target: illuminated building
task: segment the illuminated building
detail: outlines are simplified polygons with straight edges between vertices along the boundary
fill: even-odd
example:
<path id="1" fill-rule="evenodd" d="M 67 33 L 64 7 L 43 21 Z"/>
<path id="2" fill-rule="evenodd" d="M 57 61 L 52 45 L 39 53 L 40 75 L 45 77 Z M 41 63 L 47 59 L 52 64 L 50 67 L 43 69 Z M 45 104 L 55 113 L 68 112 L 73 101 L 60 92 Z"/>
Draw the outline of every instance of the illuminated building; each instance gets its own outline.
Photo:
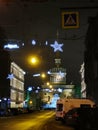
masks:
<path id="1" fill-rule="evenodd" d="M 84 67 L 84 62 L 81 66 L 80 70 L 81 78 L 81 97 L 86 98 L 86 85 L 84 77 L 85 68 Z"/>
<path id="2" fill-rule="evenodd" d="M 61 59 L 55 59 L 55 63 L 57 67 L 55 67 L 51 69 L 50 70 L 51 75 L 50 76 L 50 83 L 53 84 L 60 84 L 58 85 L 63 84 L 61 85 L 65 84 L 66 84 L 66 69 L 58 66 L 61 64 Z"/>
<path id="3" fill-rule="evenodd" d="M 13 78 L 10 79 L 10 107 L 23 107 L 24 97 L 24 76 L 25 72 L 16 64 L 13 62 L 11 64 L 10 73 L 14 74 L 13 75 Z"/>
<path id="4" fill-rule="evenodd" d="M 48 108 L 54 108 L 56 107 L 56 103 L 57 99 L 62 98 L 72 98 L 74 95 L 74 89 L 75 85 L 69 84 L 71 85 L 66 84 L 66 69 L 61 67 L 60 68 L 61 60 L 62 59 L 57 58 L 59 59 L 55 59 L 55 61 L 56 67 L 55 67 L 49 70 L 51 71 L 49 71 L 50 77 L 50 82 L 46 84 L 42 85 L 43 91 L 43 96 L 42 100 L 44 105 L 43 106 L 43 107 Z"/>
<path id="5" fill-rule="evenodd" d="M 4 50 L 0 50 L 0 55 L 1 53 L 0 60 L 1 61 L 3 62 L 0 62 L 0 108 L 4 108 L 5 109 L 11 107 L 23 107 L 24 95 L 24 73 L 25 73 L 16 63 L 12 62 L 11 61 L 10 56 L 8 52 Z"/>
<path id="6" fill-rule="evenodd" d="M 86 95 L 88 98 L 92 98 L 98 105 L 98 14 L 94 17 L 90 17 L 89 20 L 89 24 L 86 37 L 85 42 L 85 46 L 84 59 L 85 67 L 84 65 L 85 69 L 85 76 L 86 88 L 87 92 L 86 90 Z"/>
<path id="7" fill-rule="evenodd" d="M 52 44 L 49 45 L 54 49 L 54 53 L 56 53 L 55 64 L 56 66 L 53 68 L 49 70 L 48 74 L 50 74 L 50 84 L 46 84 L 42 85 L 43 91 L 43 96 L 42 100 L 44 105 L 42 106 L 45 108 L 56 108 L 56 103 L 57 99 L 62 98 L 72 98 L 74 95 L 74 85 L 70 84 L 71 85 L 67 85 L 66 80 L 66 69 L 61 67 L 61 62 L 60 53 L 58 52 L 63 52 L 63 49 L 62 48 L 64 44 L 62 43 L 63 44 L 58 43 L 58 30 L 57 33 L 57 41 L 56 41 Z"/>

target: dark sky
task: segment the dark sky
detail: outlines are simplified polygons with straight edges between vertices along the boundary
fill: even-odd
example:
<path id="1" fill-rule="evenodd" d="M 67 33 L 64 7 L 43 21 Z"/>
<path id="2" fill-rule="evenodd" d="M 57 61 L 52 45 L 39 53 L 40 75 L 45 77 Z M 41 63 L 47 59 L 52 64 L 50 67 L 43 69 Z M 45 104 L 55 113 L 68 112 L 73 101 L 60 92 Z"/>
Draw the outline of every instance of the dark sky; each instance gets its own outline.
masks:
<path id="1" fill-rule="evenodd" d="M 85 48 L 84 43 L 85 39 L 86 31 L 88 27 L 87 21 L 87 17 L 85 15 L 85 11 L 83 12 L 82 17 L 83 18 L 84 16 L 84 22 L 81 18 L 80 25 L 82 22 L 83 26 L 73 29 L 66 29 L 62 28 L 61 23 L 62 23 L 61 16 L 61 12 L 62 12 L 61 8 L 65 8 L 65 4 L 68 9 L 67 11 L 72 11 L 71 7 L 77 7 L 78 7 L 79 3 L 79 0 L 78 1 L 76 0 L 76 4 L 74 3 L 75 6 L 73 6 L 73 4 L 72 0 L 71 1 L 71 5 L 69 1 L 67 3 L 63 0 L 56 0 L 40 3 L 42 2 L 27 2 L 20 0 L 15 1 L 17 2 L 9 2 L 6 0 L 0 3 L 0 25 L 5 29 L 8 39 L 14 39 L 23 41 L 25 44 L 25 46 L 18 50 L 12 51 L 11 52 L 12 59 L 16 61 L 22 68 L 28 72 L 33 73 L 38 73 L 43 71 L 47 71 L 53 67 L 54 67 L 54 58 L 56 57 L 56 53 L 54 53 L 52 48 L 50 46 L 51 43 L 54 43 L 55 40 L 57 40 L 57 29 L 59 34 L 58 37 L 58 42 L 64 44 L 63 48 L 62 46 L 63 51 L 61 54 L 61 51 L 59 56 L 60 56 L 62 63 L 62 67 L 66 68 L 67 76 L 67 83 L 71 83 L 72 82 L 75 84 L 80 84 L 80 76 L 79 72 L 81 64 L 83 63 L 84 57 L 84 52 Z M 40 57 L 41 63 L 39 67 L 38 68 L 34 68 L 34 67 L 29 65 L 27 61 L 27 57 L 32 54 L 36 54 L 35 53 Z M 37 42 L 36 46 L 33 47 L 31 44 L 31 39 L 35 39 Z M 48 41 L 48 46 L 45 46 L 45 41 Z M 84 6 L 84 2 L 82 2 Z M 80 4 L 81 5 L 81 1 Z"/>

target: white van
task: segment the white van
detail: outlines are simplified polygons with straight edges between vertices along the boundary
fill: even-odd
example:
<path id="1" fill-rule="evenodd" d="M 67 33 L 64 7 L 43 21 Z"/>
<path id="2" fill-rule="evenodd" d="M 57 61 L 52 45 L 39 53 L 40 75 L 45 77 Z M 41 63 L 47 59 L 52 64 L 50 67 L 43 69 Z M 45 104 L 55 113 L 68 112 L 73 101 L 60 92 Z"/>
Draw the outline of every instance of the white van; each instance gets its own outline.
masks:
<path id="1" fill-rule="evenodd" d="M 95 102 L 89 99 L 74 99 L 76 98 L 70 99 L 64 98 L 62 99 L 58 99 L 56 103 L 56 120 L 63 120 L 66 113 L 70 110 L 74 108 L 82 107 L 80 106 L 82 105 L 86 106 L 86 105 L 90 107 L 93 107 L 95 104 Z"/>

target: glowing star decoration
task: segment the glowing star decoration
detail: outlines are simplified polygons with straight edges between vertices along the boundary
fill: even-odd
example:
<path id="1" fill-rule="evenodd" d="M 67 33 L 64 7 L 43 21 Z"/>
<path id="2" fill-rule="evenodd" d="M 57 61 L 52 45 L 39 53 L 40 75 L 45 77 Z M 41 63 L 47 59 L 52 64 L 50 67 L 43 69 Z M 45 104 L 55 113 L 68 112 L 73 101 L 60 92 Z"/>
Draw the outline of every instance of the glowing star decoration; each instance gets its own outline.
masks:
<path id="1" fill-rule="evenodd" d="M 64 78 L 65 76 L 65 74 L 60 71 L 59 73 L 60 77 Z"/>
<path id="2" fill-rule="evenodd" d="M 34 74 L 33 77 L 37 77 L 41 75 L 40 74 Z"/>
<path id="3" fill-rule="evenodd" d="M 24 43 L 22 43 L 22 46 L 24 46 Z"/>
<path id="4" fill-rule="evenodd" d="M 56 42 L 55 40 L 54 44 L 49 45 L 54 48 L 54 52 L 59 51 L 63 52 L 62 48 L 60 48 L 64 45 L 62 44 L 58 44 L 57 40 Z"/>
<path id="5" fill-rule="evenodd" d="M 46 73 L 50 75 L 52 73 L 49 71 Z"/>
<path id="6" fill-rule="evenodd" d="M 28 87 L 27 91 L 28 89 L 28 91 L 32 91 L 32 87 Z"/>
<path id="7" fill-rule="evenodd" d="M 8 74 L 7 80 L 8 79 L 13 79 L 14 77 L 14 75 L 12 74 Z"/>
<path id="8" fill-rule="evenodd" d="M 48 45 L 48 41 L 46 41 L 45 43 L 46 47 Z"/>
<path id="9" fill-rule="evenodd" d="M 9 49 L 16 49 L 20 47 L 16 44 L 6 44 L 8 45 L 4 45 L 4 49 L 8 48 Z"/>
<path id="10" fill-rule="evenodd" d="M 32 45 L 36 45 L 36 41 L 34 40 L 32 40 Z"/>
<path id="11" fill-rule="evenodd" d="M 40 87 L 37 87 L 37 89 L 40 89 Z"/>
<path id="12" fill-rule="evenodd" d="M 58 92 L 62 92 L 62 89 L 60 88 L 58 88 Z"/>

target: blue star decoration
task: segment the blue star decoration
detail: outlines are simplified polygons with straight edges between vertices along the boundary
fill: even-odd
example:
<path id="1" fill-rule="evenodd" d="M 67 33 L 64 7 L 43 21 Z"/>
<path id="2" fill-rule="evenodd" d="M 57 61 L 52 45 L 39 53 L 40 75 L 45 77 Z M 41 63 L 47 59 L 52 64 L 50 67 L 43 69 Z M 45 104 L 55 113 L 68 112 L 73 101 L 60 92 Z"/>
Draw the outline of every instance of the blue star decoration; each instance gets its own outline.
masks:
<path id="1" fill-rule="evenodd" d="M 13 79 L 14 77 L 14 75 L 12 74 L 8 74 L 7 80 L 8 79 Z"/>
<path id="2" fill-rule="evenodd" d="M 63 52 L 62 48 L 60 48 L 64 45 L 62 44 L 58 44 L 57 40 L 56 42 L 55 40 L 54 44 L 49 45 L 54 48 L 54 52 L 58 51 Z"/>
<path id="3" fill-rule="evenodd" d="M 65 76 L 65 74 L 60 71 L 59 74 L 63 79 Z"/>

